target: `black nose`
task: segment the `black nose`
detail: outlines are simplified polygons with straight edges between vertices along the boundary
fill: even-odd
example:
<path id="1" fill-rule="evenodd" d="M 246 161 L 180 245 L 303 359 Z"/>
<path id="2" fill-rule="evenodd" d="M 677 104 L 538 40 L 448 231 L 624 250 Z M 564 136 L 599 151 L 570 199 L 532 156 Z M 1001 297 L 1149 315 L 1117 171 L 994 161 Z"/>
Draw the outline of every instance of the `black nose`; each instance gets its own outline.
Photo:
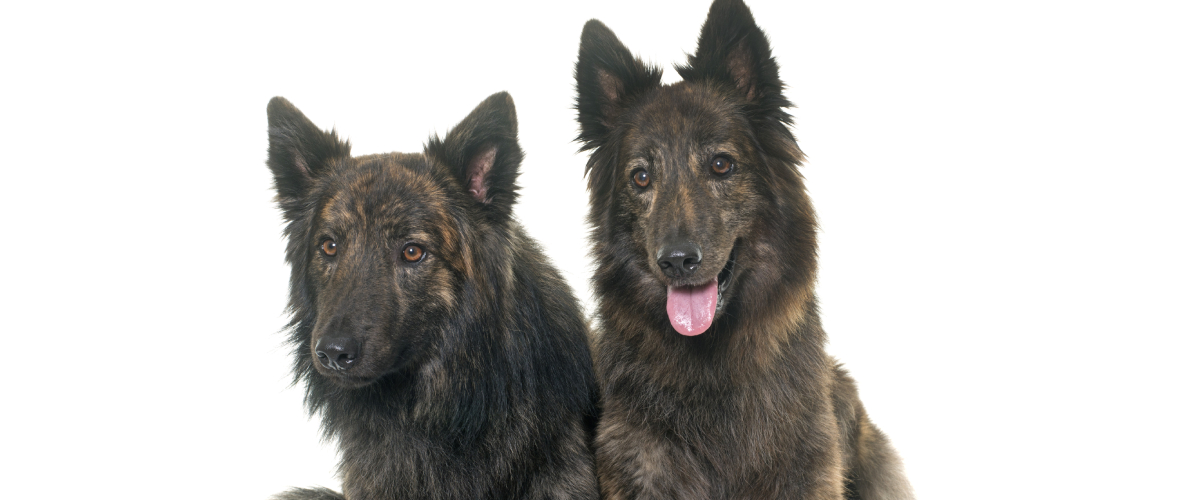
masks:
<path id="1" fill-rule="evenodd" d="M 322 337 L 316 345 L 316 353 L 319 363 L 326 368 L 341 371 L 347 370 L 354 365 L 360 354 L 360 347 L 359 342 L 352 338 Z"/>
<path id="2" fill-rule="evenodd" d="M 660 251 L 657 257 L 659 266 L 666 276 L 673 278 L 682 278 L 690 276 L 700 265 L 702 254 L 700 247 L 694 243 L 683 241 L 666 244 Z"/>

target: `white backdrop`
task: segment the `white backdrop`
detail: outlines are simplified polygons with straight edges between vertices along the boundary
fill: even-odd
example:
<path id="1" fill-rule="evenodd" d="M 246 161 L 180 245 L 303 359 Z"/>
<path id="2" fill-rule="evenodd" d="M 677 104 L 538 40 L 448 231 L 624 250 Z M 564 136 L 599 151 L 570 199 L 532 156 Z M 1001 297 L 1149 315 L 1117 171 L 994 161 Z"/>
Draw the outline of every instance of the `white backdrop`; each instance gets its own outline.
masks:
<path id="1" fill-rule="evenodd" d="M 335 127 L 354 143 L 354 154 L 419 150 L 430 132 L 444 133 L 487 95 L 505 89 L 515 96 L 525 157 L 518 214 L 591 308 L 585 251 L 583 156 L 576 154 L 572 72 L 582 23 L 599 17 L 636 53 L 671 70 L 694 47 L 709 1 L 600 1 L 574 5 L 425 2 L 164 5 L 100 2 L 53 5 L 7 5 L 0 10 L 0 213 L 4 214 L 2 329 L 5 350 L 0 479 L 6 498 L 262 499 L 289 486 L 337 486 L 334 445 L 320 445 L 317 424 L 301 408 L 301 388 L 289 386 L 289 357 L 282 336 L 288 267 L 265 159 L 267 99 L 284 95 L 323 128 Z M 769 33 L 793 102 L 809 185 L 822 222 L 820 295 L 832 351 L 858 380 L 869 413 L 897 445 L 921 498 L 1175 498 L 1177 456 L 1178 222 L 1180 82 L 1176 7 L 1171 2 L 820 2 L 749 0 L 757 22 Z"/>

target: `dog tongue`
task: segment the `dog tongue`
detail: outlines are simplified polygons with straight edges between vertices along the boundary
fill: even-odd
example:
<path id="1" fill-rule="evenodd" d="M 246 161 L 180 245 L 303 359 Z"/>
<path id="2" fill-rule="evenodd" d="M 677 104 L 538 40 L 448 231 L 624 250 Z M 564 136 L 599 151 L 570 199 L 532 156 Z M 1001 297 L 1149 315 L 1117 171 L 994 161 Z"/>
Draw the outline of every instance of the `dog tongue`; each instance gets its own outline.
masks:
<path id="1" fill-rule="evenodd" d="M 711 325 L 717 304 L 717 286 L 719 282 L 715 279 L 707 283 L 698 286 L 668 287 L 667 312 L 670 321 L 677 332 L 686 336 L 693 336 L 701 334 Z"/>

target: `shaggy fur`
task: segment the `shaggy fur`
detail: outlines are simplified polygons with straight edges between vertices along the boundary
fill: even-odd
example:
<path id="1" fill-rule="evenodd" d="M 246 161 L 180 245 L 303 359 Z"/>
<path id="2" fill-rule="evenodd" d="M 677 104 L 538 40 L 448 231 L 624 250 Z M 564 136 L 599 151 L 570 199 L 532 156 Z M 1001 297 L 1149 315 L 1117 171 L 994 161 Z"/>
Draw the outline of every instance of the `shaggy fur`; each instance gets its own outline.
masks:
<path id="1" fill-rule="evenodd" d="M 441 140 L 432 137 L 423 154 L 386 154 L 351 157 L 349 144 L 319 129 L 285 99 L 276 96 L 268 106 L 270 143 L 268 165 L 274 174 L 277 199 L 287 223 L 287 260 L 291 266 L 290 301 L 296 380 L 305 383 L 308 411 L 321 416 L 324 435 L 339 442 L 344 495 L 325 489 L 295 489 L 275 497 L 282 500 L 471 499 L 597 499 L 589 432 L 595 418 L 596 391 L 585 323 L 569 287 L 511 216 L 521 158 L 514 106 L 506 92 L 490 96 Z"/>
<path id="2" fill-rule="evenodd" d="M 709 11 L 696 53 L 677 69 L 684 81 L 662 86 L 661 72 L 636 59 L 606 26 L 593 19 L 584 26 L 576 72 L 580 139 L 591 155 L 586 169 L 591 196 L 592 253 L 598 265 L 592 281 L 599 301 L 600 337 L 596 346 L 596 365 L 603 396 L 603 411 L 596 439 L 598 475 L 605 499 L 906 499 L 912 496 L 899 459 L 883 434 L 868 420 L 852 380 L 824 350 L 825 339 L 814 295 L 816 272 L 816 218 L 798 169 L 803 157 L 790 130 L 787 99 L 767 39 L 741 0 L 717 0 Z M 686 333 L 673 328 L 673 291 L 715 289 L 716 305 L 693 310 L 716 311 L 706 330 Z"/>

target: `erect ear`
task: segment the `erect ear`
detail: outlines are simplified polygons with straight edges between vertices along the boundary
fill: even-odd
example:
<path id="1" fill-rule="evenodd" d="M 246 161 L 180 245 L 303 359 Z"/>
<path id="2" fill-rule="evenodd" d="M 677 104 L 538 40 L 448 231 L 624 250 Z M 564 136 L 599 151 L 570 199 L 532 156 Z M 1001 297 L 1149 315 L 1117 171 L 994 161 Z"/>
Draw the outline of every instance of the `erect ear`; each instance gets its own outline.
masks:
<path id="1" fill-rule="evenodd" d="M 435 136 L 428 141 L 426 151 L 436 164 L 446 169 L 478 204 L 487 208 L 495 218 L 509 218 L 516 199 L 516 181 L 523 156 L 517 137 L 517 120 L 513 100 L 507 92 L 501 92 L 490 96 L 481 103 L 465 118 L 448 132 L 444 141 Z"/>
<path id="2" fill-rule="evenodd" d="M 742 0 L 714 0 L 701 31 L 696 53 L 688 58 L 688 65 L 676 67 L 677 71 L 686 81 L 714 80 L 732 85 L 740 96 L 748 102 L 759 104 L 769 104 L 768 100 L 782 99 L 782 82 L 779 77 L 778 66 L 771 54 L 769 42 L 764 32 L 755 24 L 751 11 Z"/>
<path id="3" fill-rule="evenodd" d="M 334 158 L 348 157 L 350 153 L 350 143 L 340 141 L 335 131 L 326 132 L 318 128 L 301 112 L 283 97 L 273 97 L 267 106 L 269 143 L 267 164 L 273 174 L 280 204 L 288 211 L 305 194 L 312 179 L 323 174 L 326 170 L 328 161 Z"/>
<path id="4" fill-rule="evenodd" d="M 646 65 L 632 55 L 611 30 L 598 20 L 592 19 L 586 23 L 582 32 L 578 59 L 576 67 L 577 99 L 576 105 L 581 130 L 578 139 L 583 142 L 582 150 L 589 150 L 601 146 L 617 122 L 618 117 L 631 99 L 660 84 L 663 71 Z"/>

